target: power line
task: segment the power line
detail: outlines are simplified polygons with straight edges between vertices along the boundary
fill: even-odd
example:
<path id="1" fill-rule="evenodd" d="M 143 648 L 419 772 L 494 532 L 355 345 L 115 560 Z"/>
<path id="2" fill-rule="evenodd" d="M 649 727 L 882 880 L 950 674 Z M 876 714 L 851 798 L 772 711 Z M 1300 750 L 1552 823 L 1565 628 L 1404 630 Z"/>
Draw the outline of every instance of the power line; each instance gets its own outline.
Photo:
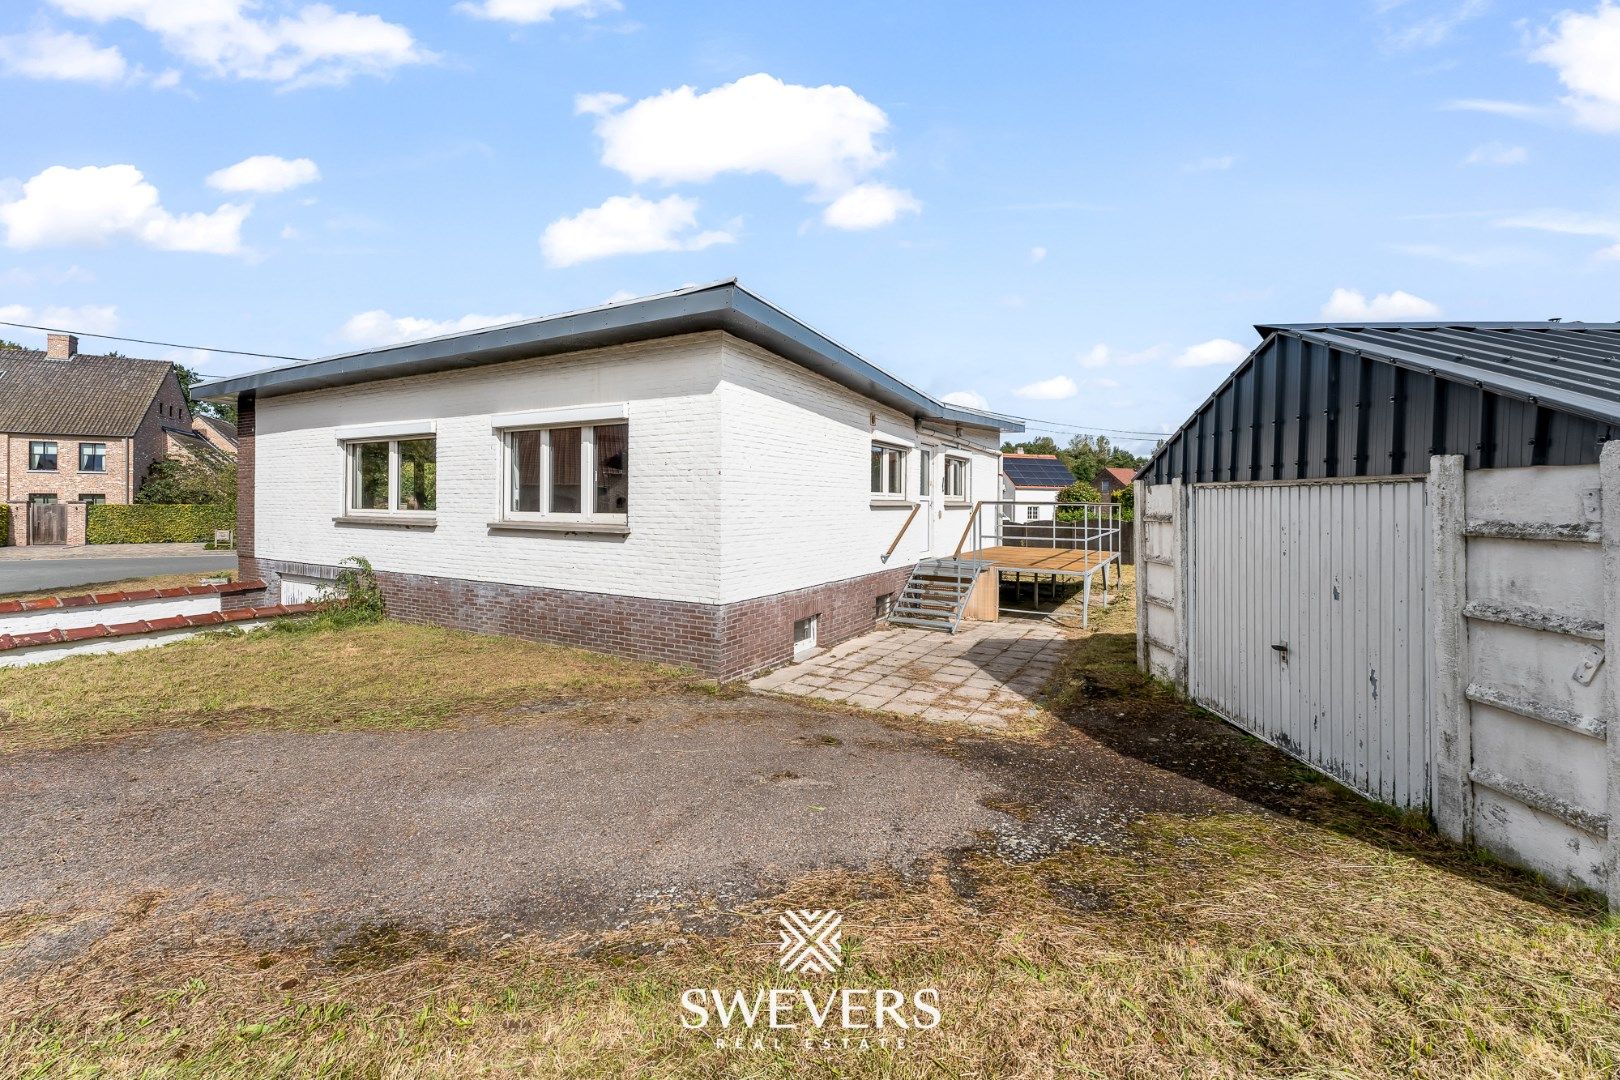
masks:
<path id="1" fill-rule="evenodd" d="M 1065 433 L 1072 433 L 1155 440 L 1169 438 L 1169 433 L 1158 431 L 1143 431 L 1131 429 L 1115 429 L 1104 427 L 1080 425 L 1020 416 L 1016 418 L 1042 429 Z"/>
<path id="2" fill-rule="evenodd" d="M 67 333 L 75 336 L 103 340 L 109 340 L 164 347 L 185 349 L 269 359 L 296 361 L 301 362 L 304 358 L 231 349 L 198 346 L 103 334 L 87 333 L 76 331 L 0 320 L 0 325 L 59 333 Z"/>

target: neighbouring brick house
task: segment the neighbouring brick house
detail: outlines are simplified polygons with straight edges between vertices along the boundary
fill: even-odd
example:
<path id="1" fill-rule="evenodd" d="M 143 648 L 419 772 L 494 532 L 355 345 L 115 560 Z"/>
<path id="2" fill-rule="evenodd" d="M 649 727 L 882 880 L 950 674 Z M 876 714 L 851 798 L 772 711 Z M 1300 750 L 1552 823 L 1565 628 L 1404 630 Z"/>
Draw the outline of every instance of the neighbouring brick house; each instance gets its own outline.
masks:
<path id="1" fill-rule="evenodd" d="M 611 653 L 681 663 L 721 678 L 738 677 L 871 630 L 921 559 L 953 555 L 980 500 L 997 500 L 1000 433 L 1024 430 L 1017 420 L 945 403 L 894 377 L 730 281 L 583 311 L 294 364 L 198 386 L 197 397 L 238 406 L 238 548 L 242 575 L 265 580 L 271 603 L 307 600 L 352 555 L 369 559 L 395 617 L 576 645 Z"/>
<path id="2" fill-rule="evenodd" d="M 79 353 L 76 336 L 51 333 L 45 350 L 0 349 L 0 498 L 11 510 L 11 544 L 30 543 L 30 507 L 66 503 L 69 510 L 46 512 L 64 518 L 61 543 L 84 543 L 85 507 L 92 503 L 131 503 L 152 463 L 189 446 L 208 446 L 193 429 L 191 412 L 171 362 Z"/>
<path id="3" fill-rule="evenodd" d="M 1121 467 L 1103 467 L 1098 470 L 1095 481 L 1096 488 L 1104 499 L 1110 499 L 1114 493 L 1131 487 L 1135 477 L 1135 469 Z"/>

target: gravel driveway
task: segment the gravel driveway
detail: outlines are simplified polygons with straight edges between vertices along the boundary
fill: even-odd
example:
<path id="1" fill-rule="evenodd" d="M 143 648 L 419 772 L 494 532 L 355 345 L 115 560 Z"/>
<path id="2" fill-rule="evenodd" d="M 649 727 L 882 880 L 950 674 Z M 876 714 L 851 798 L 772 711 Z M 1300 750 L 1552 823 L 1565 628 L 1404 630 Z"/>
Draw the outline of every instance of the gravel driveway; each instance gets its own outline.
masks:
<path id="1" fill-rule="evenodd" d="M 1242 773 L 1257 754 L 1220 725 L 1188 714 L 1184 731 L 1094 709 L 1081 727 L 1062 724 L 1035 742 L 909 730 L 776 697 L 679 694 L 606 705 L 552 708 L 461 728 L 390 733 L 170 733 L 62 750 L 0 756 L 0 922 L 20 913 L 45 920 L 23 948 L 0 951 L 0 979 L 61 963 L 117 930 L 154 948 L 214 932 L 265 947 L 308 941 L 328 946 L 381 926 L 433 932 L 465 927 L 599 931 L 666 913 L 695 925 L 812 870 L 889 868 L 914 873 L 973 850 L 1022 861 L 1077 843 L 1113 843 L 1140 814 L 1236 808 L 1231 779 L 1186 773 L 1189 760 L 1220 761 Z"/>

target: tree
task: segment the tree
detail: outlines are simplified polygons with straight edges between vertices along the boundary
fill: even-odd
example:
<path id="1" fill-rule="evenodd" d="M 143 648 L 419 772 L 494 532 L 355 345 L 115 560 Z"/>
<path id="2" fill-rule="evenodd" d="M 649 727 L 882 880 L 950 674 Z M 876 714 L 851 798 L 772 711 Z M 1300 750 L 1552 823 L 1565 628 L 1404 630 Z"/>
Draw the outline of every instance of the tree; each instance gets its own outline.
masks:
<path id="1" fill-rule="evenodd" d="M 193 414 L 214 417 L 233 424 L 237 422 L 237 411 L 235 405 L 224 405 L 193 399 L 191 392 L 192 386 L 204 380 L 195 370 L 179 363 L 174 363 L 174 369 L 189 408 Z"/>
<path id="2" fill-rule="evenodd" d="M 142 504 L 203 504 L 234 505 L 236 501 L 236 465 L 234 458 L 211 449 L 167 457 L 153 463 L 136 493 L 135 502 Z"/>
<path id="3" fill-rule="evenodd" d="M 1059 448 L 1055 441 L 1049 436 L 1044 436 L 1018 444 L 1006 443 L 1002 448 L 1004 453 L 1036 454 L 1041 455 L 1055 455 L 1059 453 Z"/>

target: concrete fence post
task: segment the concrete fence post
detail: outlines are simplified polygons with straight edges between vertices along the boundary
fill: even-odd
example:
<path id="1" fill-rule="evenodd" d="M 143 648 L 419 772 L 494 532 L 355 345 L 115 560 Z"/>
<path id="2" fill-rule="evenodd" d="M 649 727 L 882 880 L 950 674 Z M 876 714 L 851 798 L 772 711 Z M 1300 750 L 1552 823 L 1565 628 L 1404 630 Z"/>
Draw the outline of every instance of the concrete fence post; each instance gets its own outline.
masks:
<path id="1" fill-rule="evenodd" d="M 1431 456 L 1428 483 L 1431 553 L 1427 601 L 1431 656 L 1431 807 L 1436 826 L 1442 835 L 1456 842 L 1470 842 L 1473 831 L 1471 708 L 1467 698 L 1468 636 L 1463 613 L 1467 598 L 1464 459 L 1461 455 Z"/>
<path id="2" fill-rule="evenodd" d="M 1191 598 L 1191 579 L 1189 532 L 1190 490 L 1179 477 L 1172 480 L 1172 512 L 1173 548 L 1175 563 L 1175 597 L 1176 634 L 1174 684 L 1181 693 L 1190 694 L 1189 665 Z"/>
<path id="3" fill-rule="evenodd" d="M 1136 609 L 1137 639 L 1137 662 L 1139 670 L 1145 673 L 1149 673 L 1149 656 L 1147 640 L 1147 599 L 1146 579 L 1148 575 L 1146 536 L 1147 486 L 1144 481 L 1137 480 L 1133 482 L 1134 502 L 1134 511 L 1132 527 L 1133 563 L 1135 568 L 1134 589 Z"/>
<path id="4" fill-rule="evenodd" d="M 1616 670 L 1620 649 L 1620 441 L 1609 441 L 1603 445 L 1600 455 L 1600 478 L 1603 611 L 1605 665 L 1598 677 L 1602 679 L 1601 707 L 1605 724 L 1607 789 L 1606 793 L 1607 849 L 1605 861 L 1605 890 L 1611 911 L 1620 910 L 1620 817 L 1620 673 Z"/>

